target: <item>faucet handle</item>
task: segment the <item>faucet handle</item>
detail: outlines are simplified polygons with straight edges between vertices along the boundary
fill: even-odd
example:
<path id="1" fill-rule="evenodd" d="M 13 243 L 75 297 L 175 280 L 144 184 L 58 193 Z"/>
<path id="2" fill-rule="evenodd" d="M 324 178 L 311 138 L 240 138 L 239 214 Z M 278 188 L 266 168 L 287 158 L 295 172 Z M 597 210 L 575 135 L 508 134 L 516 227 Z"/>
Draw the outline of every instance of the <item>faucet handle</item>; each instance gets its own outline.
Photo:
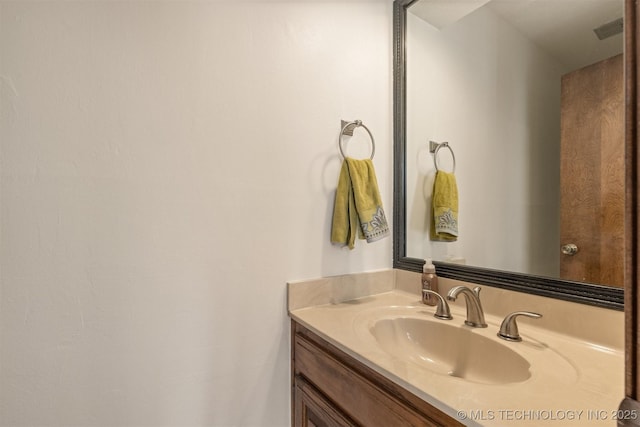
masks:
<path id="1" fill-rule="evenodd" d="M 426 299 L 427 295 L 432 295 L 437 298 L 437 302 L 436 311 L 434 317 L 445 320 L 449 320 L 453 319 L 452 315 L 451 315 L 449 306 L 445 299 L 438 293 L 432 290 L 426 289 L 422 289 L 423 299 Z"/>
<path id="2" fill-rule="evenodd" d="M 508 341 L 523 341 L 519 334 L 518 327 L 515 319 L 519 316 L 524 316 L 532 318 L 540 318 L 543 316 L 537 313 L 524 311 L 519 311 L 508 314 L 504 319 L 500 327 L 500 330 L 497 335 L 501 338 Z"/>

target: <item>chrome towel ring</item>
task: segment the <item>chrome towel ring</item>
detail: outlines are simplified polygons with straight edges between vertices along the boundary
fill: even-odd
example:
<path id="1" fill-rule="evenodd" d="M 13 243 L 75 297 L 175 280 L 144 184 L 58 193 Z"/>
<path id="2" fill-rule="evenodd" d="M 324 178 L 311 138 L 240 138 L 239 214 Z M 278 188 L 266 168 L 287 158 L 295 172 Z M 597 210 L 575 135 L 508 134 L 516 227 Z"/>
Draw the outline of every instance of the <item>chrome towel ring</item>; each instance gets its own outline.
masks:
<path id="1" fill-rule="evenodd" d="M 434 154 L 433 159 L 434 157 L 434 164 L 436 171 L 442 170 L 438 166 L 438 162 L 437 162 L 439 150 L 444 147 L 448 149 L 451 153 L 453 161 L 453 167 L 451 173 L 455 173 L 456 165 L 456 160 L 455 155 L 453 151 L 448 142 L 438 143 L 430 140 L 430 152 Z"/>
<path id="2" fill-rule="evenodd" d="M 370 130 L 363 124 L 361 120 L 356 120 L 350 122 L 342 121 L 341 124 L 342 126 L 339 137 L 339 149 L 341 154 L 343 158 L 346 158 L 343 148 L 342 143 L 342 136 L 346 135 L 352 136 L 355 128 L 360 127 L 364 128 L 370 136 L 372 149 L 370 159 L 373 159 L 375 152 L 375 143 L 374 138 Z"/>

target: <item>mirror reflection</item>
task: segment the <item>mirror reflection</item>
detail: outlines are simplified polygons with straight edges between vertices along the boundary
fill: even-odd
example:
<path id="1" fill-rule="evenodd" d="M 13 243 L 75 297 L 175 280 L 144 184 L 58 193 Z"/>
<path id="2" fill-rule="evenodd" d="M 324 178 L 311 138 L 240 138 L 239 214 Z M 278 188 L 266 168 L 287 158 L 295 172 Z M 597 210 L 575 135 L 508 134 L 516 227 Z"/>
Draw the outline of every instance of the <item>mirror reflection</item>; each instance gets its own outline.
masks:
<path id="1" fill-rule="evenodd" d="M 622 0 L 532 0 L 470 0 L 456 3 L 420 0 L 408 8 L 406 39 L 406 205 L 407 213 L 406 256 L 621 287 L 623 267 L 624 132 Z M 433 219 L 433 194 L 436 169 L 452 173 L 454 165 L 455 152 L 455 181 L 458 193 L 458 237 L 452 241 L 436 241 L 430 233 Z M 451 150 L 438 150 L 435 159 L 431 142 L 447 142 Z"/>

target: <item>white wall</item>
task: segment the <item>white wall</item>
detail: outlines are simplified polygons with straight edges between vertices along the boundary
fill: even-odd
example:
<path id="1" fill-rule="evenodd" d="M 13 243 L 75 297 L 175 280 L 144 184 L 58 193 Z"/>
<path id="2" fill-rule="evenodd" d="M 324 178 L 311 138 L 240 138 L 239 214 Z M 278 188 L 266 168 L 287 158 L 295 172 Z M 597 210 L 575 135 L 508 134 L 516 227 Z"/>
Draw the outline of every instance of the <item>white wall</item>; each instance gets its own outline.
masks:
<path id="1" fill-rule="evenodd" d="M 391 0 L 341 2 L 313 1 L 299 2 L 65 2 L 0 2 L 0 139 L 1 156 L 0 229 L 0 426 L 280 426 L 289 424 L 289 327 L 285 304 L 285 281 L 391 267 L 391 238 L 368 245 L 359 240 L 354 251 L 332 247 L 329 242 L 331 211 L 340 162 L 336 141 L 340 119 L 362 119 L 378 139 L 375 164 L 388 217 L 392 218 L 391 63 Z M 348 143 L 354 156 L 367 148 L 364 139 Z"/>
<path id="2" fill-rule="evenodd" d="M 449 256 L 463 258 L 471 265 L 553 276 L 558 275 L 559 211 L 560 77 L 565 71 L 561 64 L 530 41 L 487 7 L 483 7 L 440 31 L 413 15 L 408 15 L 408 80 L 407 157 L 408 231 L 407 252 L 409 256 L 443 260 Z M 454 243 L 430 242 L 429 237 L 430 204 L 435 169 L 428 145 L 429 140 L 450 142 L 456 156 L 456 175 L 459 193 L 459 240 Z M 443 148 L 438 156 L 443 169 L 450 171 L 451 159 L 449 152 Z"/>

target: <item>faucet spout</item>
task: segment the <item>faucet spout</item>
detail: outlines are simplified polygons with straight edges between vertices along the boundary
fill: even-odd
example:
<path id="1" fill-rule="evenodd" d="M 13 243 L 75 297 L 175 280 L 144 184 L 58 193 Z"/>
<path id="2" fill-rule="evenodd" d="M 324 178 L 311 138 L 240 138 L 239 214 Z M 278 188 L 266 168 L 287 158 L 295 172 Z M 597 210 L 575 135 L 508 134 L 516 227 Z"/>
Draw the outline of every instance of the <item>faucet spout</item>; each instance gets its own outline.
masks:
<path id="1" fill-rule="evenodd" d="M 451 301 L 455 301 L 459 294 L 463 294 L 465 298 L 466 304 L 467 319 L 465 320 L 465 324 L 469 326 L 482 328 L 487 327 L 487 323 L 485 321 L 484 315 L 481 303 L 479 298 L 479 294 L 481 289 L 480 287 L 476 287 L 472 290 L 464 286 L 456 286 L 449 291 L 446 298 Z"/>

